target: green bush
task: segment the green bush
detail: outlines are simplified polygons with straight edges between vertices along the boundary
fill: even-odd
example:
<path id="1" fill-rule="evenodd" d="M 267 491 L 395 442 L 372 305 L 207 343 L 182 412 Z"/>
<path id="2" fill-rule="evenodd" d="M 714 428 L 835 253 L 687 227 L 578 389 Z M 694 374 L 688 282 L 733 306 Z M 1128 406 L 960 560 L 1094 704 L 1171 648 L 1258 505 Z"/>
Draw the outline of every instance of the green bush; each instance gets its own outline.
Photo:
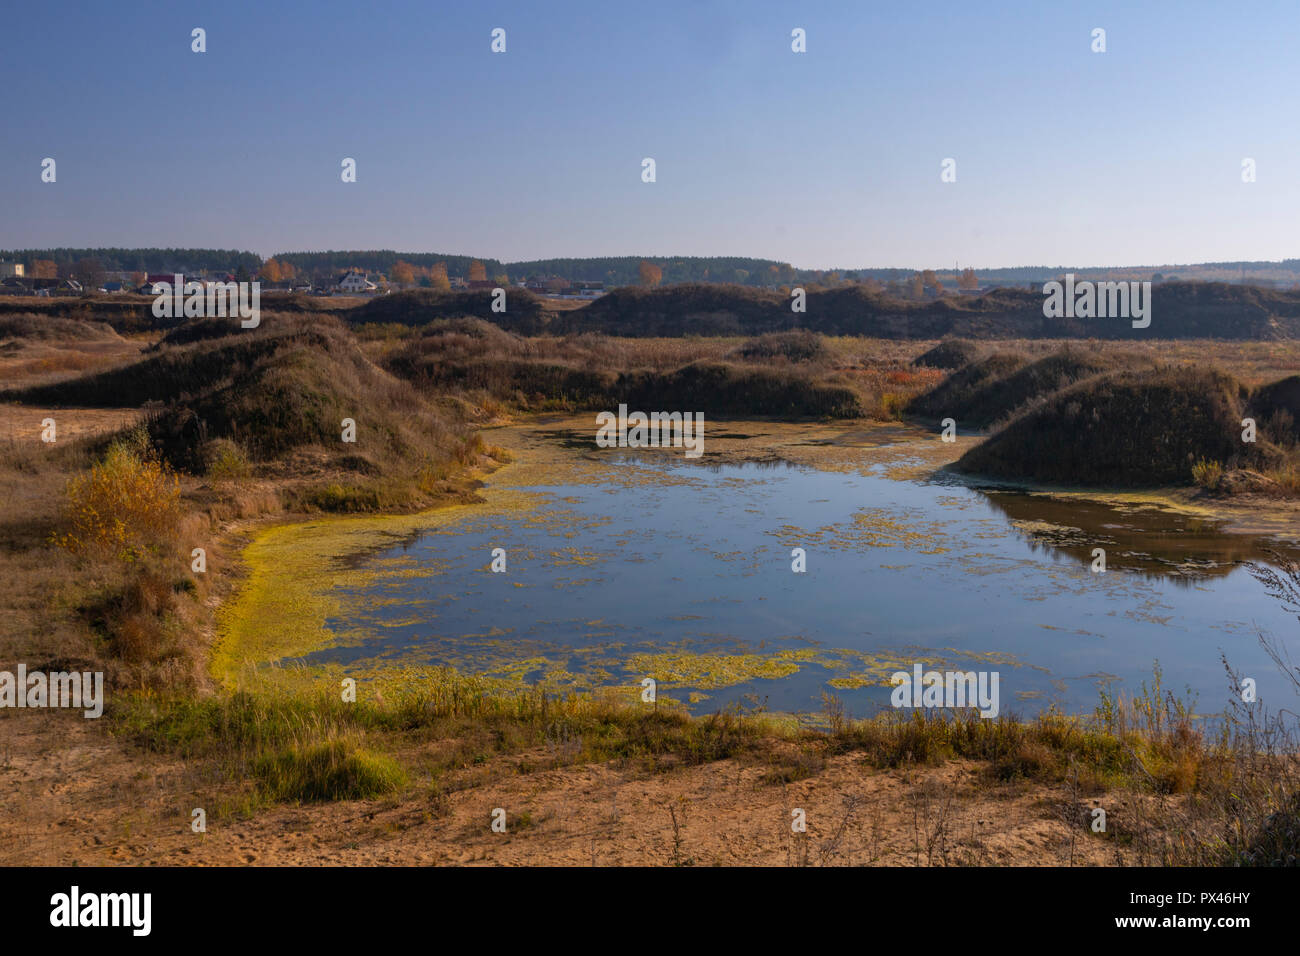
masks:
<path id="1" fill-rule="evenodd" d="M 217 439 L 210 443 L 206 450 L 207 466 L 207 475 L 210 480 L 219 483 L 243 481 L 251 475 L 251 465 L 242 448 L 234 442 L 226 439 Z"/>
<path id="2" fill-rule="evenodd" d="M 358 748 L 346 741 L 337 739 L 304 747 L 292 746 L 272 755 L 263 756 L 253 763 L 254 775 L 266 796 L 271 800 L 313 802 L 367 798 L 393 792 L 406 784 L 407 778 L 404 770 L 391 758 Z"/>

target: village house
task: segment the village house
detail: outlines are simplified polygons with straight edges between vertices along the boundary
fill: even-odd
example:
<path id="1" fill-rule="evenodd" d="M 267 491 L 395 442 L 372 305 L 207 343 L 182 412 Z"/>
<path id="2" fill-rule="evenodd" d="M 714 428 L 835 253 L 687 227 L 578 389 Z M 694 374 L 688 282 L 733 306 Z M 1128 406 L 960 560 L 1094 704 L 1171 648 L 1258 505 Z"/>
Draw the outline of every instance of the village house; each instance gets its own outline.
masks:
<path id="1" fill-rule="evenodd" d="M 353 270 L 342 276 L 337 283 L 336 288 L 341 292 L 356 294 L 377 291 L 377 285 L 369 280 L 366 275 L 360 272 Z"/>

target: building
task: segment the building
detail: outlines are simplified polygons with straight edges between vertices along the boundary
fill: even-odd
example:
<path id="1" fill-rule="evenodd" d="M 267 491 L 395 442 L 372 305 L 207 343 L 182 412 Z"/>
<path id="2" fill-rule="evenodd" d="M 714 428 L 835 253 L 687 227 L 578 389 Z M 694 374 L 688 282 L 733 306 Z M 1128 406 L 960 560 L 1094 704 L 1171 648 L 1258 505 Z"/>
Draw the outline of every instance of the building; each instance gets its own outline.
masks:
<path id="1" fill-rule="evenodd" d="M 544 295 L 557 295 L 563 293 L 571 284 L 570 280 L 564 279 L 557 276 L 544 277 L 532 276 L 526 280 L 525 288 L 533 292 Z"/>
<path id="2" fill-rule="evenodd" d="M 0 260 L 0 278 L 13 277 L 24 277 L 25 273 L 23 263 Z"/>
<path id="3" fill-rule="evenodd" d="M 362 272 L 350 271 L 340 278 L 337 284 L 337 289 L 342 292 L 354 294 L 377 291 L 377 285 L 369 280 Z"/>
<path id="4" fill-rule="evenodd" d="M 83 289 L 80 283 L 75 280 L 67 278 L 51 278 L 6 276 L 0 279 L 0 293 L 5 294 L 48 296 L 53 295 L 69 295 L 82 293 Z"/>

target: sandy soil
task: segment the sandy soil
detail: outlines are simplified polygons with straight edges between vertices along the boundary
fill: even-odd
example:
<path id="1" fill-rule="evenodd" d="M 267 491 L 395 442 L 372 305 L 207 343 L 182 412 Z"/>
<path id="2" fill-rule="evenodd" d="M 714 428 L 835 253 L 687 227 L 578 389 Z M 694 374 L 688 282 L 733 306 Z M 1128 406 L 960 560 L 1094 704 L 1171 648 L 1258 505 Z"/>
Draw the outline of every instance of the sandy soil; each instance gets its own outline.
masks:
<path id="1" fill-rule="evenodd" d="M 246 818 L 221 814 L 200 770 L 157 755 L 134 754 L 92 722 L 65 715 L 6 716 L 4 744 L 0 744 L 0 864 L 297 865 L 1106 865 L 1135 862 L 1119 835 L 1136 809 L 1125 795 L 1074 798 L 1063 790 L 1019 783 L 990 787 L 977 764 L 961 761 L 911 772 L 868 770 L 852 755 L 831 758 L 820 772 L 789 784 L 763 782 L 763 768 L 729 760 L 650 775 L 609 764 L 519 771 L 521 761 L 543 768 L 555 758 L 545 748 L 461 772 L 445 798 L 432 799 L 416 784 L 401 798 L 273 808 Z M 1107 807 L 1109 836 L 1092 834 L 1085 823 L 1090 806 Z M 191 832 L 191 811 L 198 806 L 208 810 L 207 833 Z M 500 806 L 507 814 L 506 834 L 491 831 L 492 812 Z M 791 829 L 795 808 L 806 812 L 806 834 Z"/>

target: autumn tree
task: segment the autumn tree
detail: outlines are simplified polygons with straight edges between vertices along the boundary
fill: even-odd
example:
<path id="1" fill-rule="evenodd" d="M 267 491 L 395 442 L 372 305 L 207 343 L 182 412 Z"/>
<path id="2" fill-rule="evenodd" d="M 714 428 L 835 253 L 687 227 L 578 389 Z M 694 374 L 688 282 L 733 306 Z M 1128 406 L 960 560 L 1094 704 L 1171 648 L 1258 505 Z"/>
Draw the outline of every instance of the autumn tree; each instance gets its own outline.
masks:
<path id="1" fill-rule="evenodd" d="M 58 269 L 56 264 L 53 260 L 41 259 L 37 259 L 32 261 L 28 270 L 26 270 L 29 275 L 36 278 L 47 278 L 52 279 L 58 277 Z"/>
<path id="2" fill-rule="evenodd" d="M 920 275 L 923 287 L 928 288 L 932 288 L 942 292 L 942 284 L 936 273 L 932 270 L 923 270 Z"/>
<path id="3" fill-rule="evenodd" d="M 258 274 L 260 279 L 272 283 L 277 283 L 283 280 L 283 276 L 280 265 L 273 257 L 264 262 Z"/>
<path id="4" fill-rule="evenodd" d="M 662 279 L 662 269 L 646 260 L 642 260 L 639 264 L 638 269 L 639 281 L 641 285 L 648 287 L 653 287 L 658 285 Z"/>
<path id="5" fill-rule="evenodd" d="M 134 271 L 131 275 L 132 288 L 138 288 L 144 285 L 147 279 L 147 274 L 142 271 Z"/>
<path id="6" fill-rule="evenodd" d="M 924 296 L 924 281 L 921 273 L 915 273 L 909 281 L 909 292 L 912 298 L 921 300 Z"/>
<path id="7" fill-rule="evenodd" d="M 450 289 L 450 283 L 445 262 L 439 262 L 430 267 L 429 272 L 432 288 L 439 291 L 446 291 Z"/>
<path id="8" fill-rule="evenodd" d="M 469 273 L 468 277 L 470 281 L 485 281 L 487 277 L 485 265 L 481 262 L 476 260 L 471 263 L 469 269 Z"/>
<path id="9" fill-rule="evenodd" d="M 411 265 L 403 260 L 398 260 L 389 271 L 389 280 L 400 286 L 408 286 L 414 284 L 415 280 L 415 276 L 414 271 Z"/>
<path id="10" fill-rule="evenodd" d="M 961 274 L 958 278 L 957 283 L 959 289 L 967 291 L 973 291 L 978 289 L 979 283 L 973 269 L 968 267 Z"/>

